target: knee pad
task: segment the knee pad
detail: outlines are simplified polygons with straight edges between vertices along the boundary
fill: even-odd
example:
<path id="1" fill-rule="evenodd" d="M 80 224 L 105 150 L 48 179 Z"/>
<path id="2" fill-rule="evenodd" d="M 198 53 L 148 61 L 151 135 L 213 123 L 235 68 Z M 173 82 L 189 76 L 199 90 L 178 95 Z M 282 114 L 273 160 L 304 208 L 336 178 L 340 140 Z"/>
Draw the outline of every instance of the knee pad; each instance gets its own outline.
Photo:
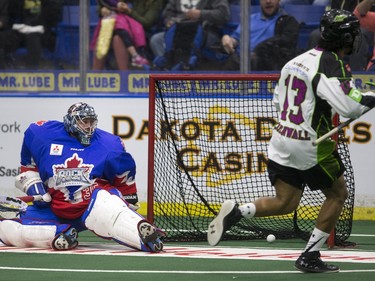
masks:
<path id="1" fill-rule="evenodd" d="M 83 217 L 84 222 L 87 228 L 95 233 L 96 235 L 107 238 L 111 238 L 118 243 L 140 250 L 142 249 L 142 243 L 138 231 L 138 223 L 144 219 L 142 216 L 130 209 L 122 199 L 115 195 L 113 195 L 104 190 L 98 190 L 93 193 L 89 208 L 85 213 Z"/>

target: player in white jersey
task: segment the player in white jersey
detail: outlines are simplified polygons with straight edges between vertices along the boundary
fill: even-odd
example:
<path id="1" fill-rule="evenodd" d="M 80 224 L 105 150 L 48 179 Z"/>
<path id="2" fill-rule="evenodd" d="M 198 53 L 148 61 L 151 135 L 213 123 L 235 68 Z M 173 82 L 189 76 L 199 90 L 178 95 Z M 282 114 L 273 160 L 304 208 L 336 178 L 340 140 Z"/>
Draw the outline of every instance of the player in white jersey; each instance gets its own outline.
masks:
<path id="1" fill-rule="evenodd" d="M 320 259 L 320 249 L 326 241 L 331 231 L 335 226 L 348 194 L 344 177 L 344 166 L 336 149 L 336 142 L 329 138 L 314 147 L 313 142 L 332 129 L 332 117 L 336 113 L 344 117 L 354 118 L 358 117 L 367 110 L 375 106 L 375 94 L 370 92 L 364 94 L 354 87 L 350 72 L 345 66 L 342 60 L 344 56 L 353 52 L 359 44 L 360 32 L 360 25 L 358 19 L 350 12 L 332 9 L 326 12 L 321 19 L 321 38 L 317 47 L 306 52 L 288 62 L 283 68 L 276 87 L 273 100 L 278 110 L 278 122 L 274 128 L 268 151 L 268 171 L 270 180 L 277 194 L 273 197 L 263 197 L 241 206 L 230 200 L 224 202 L 217 217 L 211 222 L 208 228 L 208 241 L 210 245 L 217 245 L 226 231 L 243 217 L 247 218 L 289 214 L 297 208 L 301 198 L 304 185 L 308 185 L 311 190 L 320 190 L 327 197 L 323 203 L 313 231 L 305 249 L 295 263 L 296 268 L 304 272 L 336 272 L 340 269 L 334 265 L 328 265 Z"/>
<path id="2" fill-rule="evenodd" d="M 97 116 L 93 107 L 85 103 L 80 102 L 72 105 L 69 109 L 62 122 L 56 120 L 48 121 L 41 121 L 31 124 L 25 132 L 21 152 L 21 173 L 17 176 L 15 181 L 16 187 L 31 196 L 43 196 L 44 202 L 36 202 L 25 211 L 19 218 L 11 219 L 0 219 L 0 241 L 9 246 L 52 248 L 56 250 L 69 250 L 78 246 L 77 233 L 88 229 L 100 237 L 113 240 L 123 245 L 142 251 L 158 252 L 162 250 L 163 244 L 160 238 L 166 234 L 147 221 L 135 211 L 135 204 L 137 200 L 135 179 L 136 167 L 133 157 L 127 152 L 121 139 L 117 136 L 97 128 Z"/>

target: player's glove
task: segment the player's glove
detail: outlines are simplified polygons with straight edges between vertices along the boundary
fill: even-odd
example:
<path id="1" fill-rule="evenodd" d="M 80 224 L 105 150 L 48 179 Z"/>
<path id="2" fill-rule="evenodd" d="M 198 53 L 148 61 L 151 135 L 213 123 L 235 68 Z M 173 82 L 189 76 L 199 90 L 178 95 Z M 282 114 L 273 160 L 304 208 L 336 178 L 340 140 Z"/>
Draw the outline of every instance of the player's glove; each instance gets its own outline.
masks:
<path id="1" fill-rule="evenodd" d="M 25 193 L 30 196 L 41 195 L 42 197 L 42 201 L 35 201 L 34 204 L 41 207 L 48 206 L 50 201 L 52 199 L 50 195 L 46 190 L 45 186 L 42 181 L 39 175 L 39 173 L 32 171 L 28 171 L 20 174 L 15 178 L 15 185 L 17 188 Z"/>

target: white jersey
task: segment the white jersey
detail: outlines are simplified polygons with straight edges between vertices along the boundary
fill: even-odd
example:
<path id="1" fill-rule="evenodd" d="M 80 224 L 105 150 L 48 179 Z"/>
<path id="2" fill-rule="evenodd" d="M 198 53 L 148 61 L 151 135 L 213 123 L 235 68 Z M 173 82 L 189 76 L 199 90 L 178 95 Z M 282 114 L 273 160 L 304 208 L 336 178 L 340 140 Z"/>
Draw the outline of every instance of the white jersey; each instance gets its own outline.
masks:
<path id="1" fill-rule="evenodd" d="M 274 93 L 274 103 L 278 110 L 278 122 L 274 128 L 268 151 L 268 157 L 279 164 L 301 170 L 306 170 L 314 166 L 334 151 L 336 146 L 335 141 L 329 139 L 316 146 L 312 145 L 315 140 L 332 129 L 332 118 L 335 112 L 344 117 L 353 118 L 358 117 L 368 108 L 360 103 L 363 96 L 355 87 L 350 73 L 336 54 L 316 48 L 305 52 L 287 63 L 283 68 Z"/>

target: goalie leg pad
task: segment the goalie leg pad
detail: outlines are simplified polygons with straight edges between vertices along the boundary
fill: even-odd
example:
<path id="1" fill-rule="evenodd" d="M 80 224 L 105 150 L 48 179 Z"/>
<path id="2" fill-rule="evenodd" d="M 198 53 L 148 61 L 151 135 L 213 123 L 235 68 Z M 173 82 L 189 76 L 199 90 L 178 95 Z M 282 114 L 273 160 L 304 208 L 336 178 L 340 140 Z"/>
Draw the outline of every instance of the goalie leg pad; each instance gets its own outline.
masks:
<path id="1" fill-rule="evenodd" d="M 125 202 L 117 196 L 111 194 L 105 190 L 96 189 L 93 193 L 89 208 L 85 213 L 83 217 L 84 222 L 87 228 L 100 236 L 107 238 L 111 238 L 118 243 L 140 250 L 142 250 L 143 243 L 140 238 L 138 231 L 138 223 L 144 219 L 144 218 L 129 208 Z"/>
<path id="2" fill-rule="evenodd" d="M 10 246 L 23 247 L 32 247 L 47 248 L 51 248 L 51 244 L 55 236 L 56 232 L 56 225 L 22 225 L 19 221 L 11 220 L 4 220 L 0 222 L 0 238 L 3 243 Z"/>

